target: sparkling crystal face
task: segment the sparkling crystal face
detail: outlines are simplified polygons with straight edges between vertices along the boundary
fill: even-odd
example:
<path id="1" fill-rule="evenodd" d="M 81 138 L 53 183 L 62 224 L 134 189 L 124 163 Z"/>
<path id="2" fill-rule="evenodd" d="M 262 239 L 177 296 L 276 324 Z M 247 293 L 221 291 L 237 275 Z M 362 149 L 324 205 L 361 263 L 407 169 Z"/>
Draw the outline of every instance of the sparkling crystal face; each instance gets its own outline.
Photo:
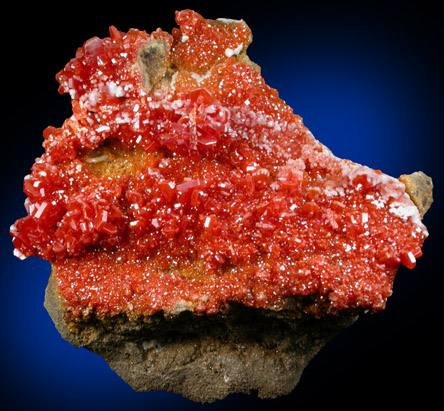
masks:
<path id="1" fill-rule="evenodd" d="M 130 316 L 150 315 L 160 310 L 172 312 L 188 309 L 198 312 L 217 313 L 225 303 L 235 302 L 258 308 L 280 308 L 290 295 L 316 295 L 336 310 L 360 308 L 382 310 L 392 289 L 393 280 L 400 263 L 413 269 L 427 231 L 400 181 L 366 167 L 334 156 L 315 139 L 299 118 L 279 97 L 277 91 L 266 85 L 258 70 L 245 54 L 252 35 L 244 21 L 206 20 L 188 9 L 175 15 L 179 27 L 169 34 L 158 29 L 151 34 L 133 29 L 124 34 L 111 26 L 109 38 L 88 40 L 57 76 L 61 93 L 70 93 L 74 113 L 60 128 L 48 127 L 44 133 L 45 153 L 37 160 L 24 182 L 28 215 L 11 226 L 16 257 L 40 256 L 54 263 L 54 271 L 61 295 L 73 316 L 112 315 L 124 312 Z"/>

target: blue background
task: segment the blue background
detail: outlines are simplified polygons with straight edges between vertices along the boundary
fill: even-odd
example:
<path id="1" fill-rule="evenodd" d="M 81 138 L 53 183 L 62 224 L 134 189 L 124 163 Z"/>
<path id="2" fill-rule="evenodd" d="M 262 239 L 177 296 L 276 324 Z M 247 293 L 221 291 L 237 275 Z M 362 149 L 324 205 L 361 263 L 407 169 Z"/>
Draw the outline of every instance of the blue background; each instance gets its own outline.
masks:
<path id="1" fill-rule="evenodd" d="M 220 410 L 321 408 L 327 406 L 339 406 L 344 410 L 370 405 L 403 406 L 417 402 L 425 409 L 440 397 L 441 384 L 438 376 L 442 371 L 442 318 L 440 314 L 443 284 L 441 269 L 443 220 L 441 215 L 443 198 L 442 143 L 443 76 L 444 68 L 442 13 L 438 3 L 412 1 L 405 3 L 296 1 L 289 3 L 277 1 L 244 5 L 220 2 L 210 5 L 187 1 L 163 6 L 147 2 L 105 5 L 105 11 L 95 8 L 103 2 L 72 3 L 58 7 L 13 5 L 2 25 L 2 167 L 0 312 L 1 317 L 0 362 L 2 375 L 1 398 L 7 409 L 84 410 Z M 423 170 L 435 180 L 435 202 L 424 221 L 430 232 L 415 270 L 400 269 L 386 311 L 365 317 L 333 339 L 310 364 L 293 394 L 273 400 L 261 400 L 243 395 L 234 395 L 212 404 L 200 405 L 165 392 L 136 393 L 114 374 L 102 359 L 86 350 L 73 348 L 59 336 L 43 306 L 44 292 L 50 270 L 47 261 L 31 258 L 22 262 L 13 257 L 9 226 L 25 214 L 22 183 L 36 157 L 42 154 L 43 129 L 49 125 L 60 126 L 71 113 L 69 97 L 58 95 L 55 74 L 74 56 L 76 48 L 92 36 L 108 37 L 108 26 L 113 25 L 124 32 L 133 27 L 151 32 L 159 27 L 169 31 L 175 26 L 174 10 L 192 8 L 208 18 L 226 17 L 245 20 L 252 30 L 254 39 L 248 54 L 261 67 L 264 78 L 303 119 L 314 135 L 337 155 L 379 169 L 392 176 Z"/>

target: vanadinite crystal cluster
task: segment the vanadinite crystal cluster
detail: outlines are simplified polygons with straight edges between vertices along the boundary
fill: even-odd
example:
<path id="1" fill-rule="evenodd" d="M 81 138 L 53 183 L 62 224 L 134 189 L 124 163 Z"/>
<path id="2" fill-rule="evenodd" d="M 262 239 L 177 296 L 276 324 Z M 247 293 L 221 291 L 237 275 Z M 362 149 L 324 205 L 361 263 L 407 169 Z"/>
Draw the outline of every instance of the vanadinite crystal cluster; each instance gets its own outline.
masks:
<path id="1" fill-rule="evenodd" d="M 176 14 L 177 28 L 170 34 L 159 29 L 151 34 L 131 28 L 126 34 L 110 26 L 110 37 L 89 39 L 57 76 L 61 92 L 71 95 L 73 113 L 60 128 L 48 127 L 44 132 L 44 154 L 38 158 L 24 182 L 27 215 L 11 226 L 15 255 L 21 259 L 34 255 L 51 261 L 60 297 L 73 317 L 84 318 L 93 313 L 99 317 L 124 313 L 131 317 L 148 316 L 162 310 L 171 314 L 185 310 L 213 315 L 232 302 L 255 308 L 280 309 L 289 296 L 315 296 L 331 312 L 347 309 L 382 310 L 392 290 L 393 279 L 401 264 L 413 269 L 427 234 L 418 211 L 399 180 L 347 160 L 338 159 L 309 132 L 298 115 L 279 98 L 277 91 L 266 85 L 258 67 L 250 61 L 245 52 L 253 37 L 245 22 L 224 19 L 206 20 L 196 13 L 186 9 Z"/>

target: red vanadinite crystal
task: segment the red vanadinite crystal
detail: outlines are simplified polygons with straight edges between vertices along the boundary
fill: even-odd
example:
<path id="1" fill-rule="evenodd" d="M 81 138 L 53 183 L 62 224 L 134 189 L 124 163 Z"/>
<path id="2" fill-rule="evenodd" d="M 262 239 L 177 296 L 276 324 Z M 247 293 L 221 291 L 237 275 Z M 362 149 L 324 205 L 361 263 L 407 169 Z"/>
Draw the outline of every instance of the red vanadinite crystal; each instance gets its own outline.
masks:
<path id="1" fill-rule="evenodd" d="M 150 315 L 160 310 L 175 312 L 185 309 L 216 314 L 225 303 L 236 302 L 259 308 L 279 308 L 289 295 L 316 295 L 328 300 L 334 309 L 362 308 L 376 310 L 384 308 L 400 263 L 413 269 L 427 231 L 400 181 L 358 164 L 336 158 L 316 140 L 274 90 L 268 87 L 243 52 L 251 41 L 251 31 L 243 21 L 207 20 L 190 10 L 177 13 L 178 28 L 171 35 L 160 30 L 150 34 L 132 29 L 126 34 L 111 26 L 109 39 L 91 38 L 57 76 L 61 92 L 72 96 L 73 114 L 60 128 L 48 127 L 44 132 L 44 154 L 37 160 L 24 182 L 28 215 L 11 226 L 16 256 L 23 258 L 33 255 L 51 260 L 61 296 L 74 316 L 114 315 L 125 311 L 129 316 Z M 150 42 L 162 40 L 167 48 L 167 58 L 174 70 L 168 87 L 148 92 L 142 85 L 142 75 L 137 64 L 139 50 Z"/>

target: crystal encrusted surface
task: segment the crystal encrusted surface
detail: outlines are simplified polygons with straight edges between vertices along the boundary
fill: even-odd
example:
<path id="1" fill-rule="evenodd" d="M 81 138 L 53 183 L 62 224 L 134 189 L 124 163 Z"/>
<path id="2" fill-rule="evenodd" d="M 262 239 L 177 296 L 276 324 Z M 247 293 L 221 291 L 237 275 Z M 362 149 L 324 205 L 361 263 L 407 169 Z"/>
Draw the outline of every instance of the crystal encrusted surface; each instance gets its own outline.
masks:
<path id="1" fill-rule="evenodd" d="M 185 309 L 213 314 L 232 301 L 256 308 L 279 309 L 290 295 L 319 296 L 335 310 L 360 308 L 382 310 L 392 290 L 393 279 L 400 264 L 413 268 L 427 233 L 417 210 L 398 180 L 353 162 L 337 158 L 311 135 L 300 119 L 264 81 L 256 67 L 244 53 L 252 39 L 250 29 L 243 21 L 207 20 L 187 9 L 176 14 L 177 27 L 171 34 L 158 30 L 150 34 L 134 29 L 124 33 L 111 26 L 109 38 L 88 40 L 57 76 L 61 93 L 70 93 L 74 113 L 60 128 L 48 127 L 44 132 L 44 154 L 38 158 L 24 182 L 28 215 L 11 226 L 16 257 L 40 256 L 52 262 L 59 292 L 72 316 L 113 315 L 124 312 L 130 316 L 149 315 L 159 311 L 179 312 Z"/>

